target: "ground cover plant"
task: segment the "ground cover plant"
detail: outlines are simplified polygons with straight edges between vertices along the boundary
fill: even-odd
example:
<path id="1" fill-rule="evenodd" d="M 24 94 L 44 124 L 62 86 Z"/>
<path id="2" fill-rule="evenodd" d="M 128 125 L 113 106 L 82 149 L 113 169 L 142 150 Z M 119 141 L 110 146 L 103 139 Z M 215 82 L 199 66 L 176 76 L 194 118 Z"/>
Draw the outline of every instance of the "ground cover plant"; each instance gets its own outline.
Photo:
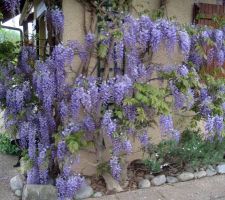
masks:
<path id="1" fill-rule="evenodd" d="M 177 171 L 181 171 L 188 167 L 194 169 L 198 169 L 206 167 L 209 165 L 215 165 L 219 164 L 224 161 L 225 146 L 224 143 L 225 143 L 224 139 L 220 140 L 216 137 L 213 141 L 205 140 L 203 135 L 197 131 L 185 130 L 182 134 L 181 139 L 178 143 L 173 140 L 166 140 L 161 142 L 157 145 L 151 146 L 149 153 L 149 158 L 144 161 L 145 164 L 149 169 L 152 173 L 158 173 L 163 172 L 163 166 L 166 166 L 168 173 L 170 168 L 177 168 Z"/>
<path id="2" fill-rule="evenodd" d="M 198 121 L 206 120 L 205 139 L 212 142 L 216 138 L 222 140 L 224 132 L 225 94 L 225 88 L 224 79 L 216 79 L 209 75 L 205 76 L 199 73 L 206 63 L 214 61 L 217 67 L 217 71 L 221 70 L 225 59 L 224 55 L 225 43 L 224 45 L 225 34 L 223 29 L 200 28 L 191 26 L 185 27 L 175 22 L 164 19 L 153 20 L 146 16 L 142 16 L 137 19 L 129 15 L 120 16 L 120 24 L 110 21 L 102 26 L 98 34 L 89 31 L 85 36 L 84 45 L 74 40 L 62 45 L 60 41 L 64 19 L 62 11 L 52 1 L 47 4 L 48 9 L 46 13 L 47 22 L 53 34 L 57 40 L 50 56 L 42 60 L 37 58 L 35 47 L 22 47 L 18 60 L 2 59 L 0 70 L 0 92 L 1 108 L 5 110 L 5 125 L 10 134 L 20 138 L 20 144 L 26 154 L 27 166 L 27 183 L 34 184 L 48 184 L 50 179 L 55 180 L 55 184 L 58 189 L 59 199 L 72 198 L 79 189 L 84 181 L 83 177 L 71 170 L 71 166 L 75 163 L 79 164 L 79 151 L 90 146 L 94 147 L 97 158 L 98 165 L 107 165 L 113 177 L 122 184 L 126 180 L 127 156 L 132 153 L 132 138 L 137 138 L 145 151 L 149 144 L 148 127 L 153 127 L 157 124 L 155 120 L 158 116 L 162 137 L 173 138 L 177 143 L 180 139 L 180 132 L 174 127 L 172 113 L 176 111 L 184 112 L 190 110 L 195 112 L 191 126 L 196 126 Z M 173 55 L 176 45 L 184 57 L 183 63 L 176 66 L 163 66 L 152 63 L 152 55 L 158 53 L 160 45 L 165 45 L 169 57 Z M 97 76 L 90 75 L 92 49 L 96 49 L 98 62 L 103 63 L 104 71 Z M 76 54 L 82 63 L 76 67 L 77 71 L 71 70 L 72 81 L 68 81 L 68 71 Z M 112 157 L 108 160 L 103 160 L 102 151 L 110 151 Z M 6 8 L 14 12 L 17 4 L 8 4 L 6 0 Z M 110 146 L 106 146 L 105 139 L 109 140 Z M 156 85 L 155 80 L 162 84 Z"/>

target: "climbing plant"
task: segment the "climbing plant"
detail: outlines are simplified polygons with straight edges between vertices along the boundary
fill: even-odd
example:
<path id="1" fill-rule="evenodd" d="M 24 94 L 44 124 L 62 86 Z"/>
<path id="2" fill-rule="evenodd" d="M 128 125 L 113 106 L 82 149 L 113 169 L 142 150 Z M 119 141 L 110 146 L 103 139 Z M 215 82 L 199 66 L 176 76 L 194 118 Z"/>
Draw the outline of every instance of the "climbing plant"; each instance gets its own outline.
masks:
<path id="1" fill-rule="evenodd" d="M 0 92 L 1 108 L 5 110 L 5 125 L 10 132 L 20 138 L 20 145 L 26 154 L 27 167 L 27 182 L 34 184 L 47 184 L 52 177 L 55 181 L 58 189 L 59 199 L 72 198 L 84 181 L 83 177 L 71 170 L 72 164 L 79 164 L 79 152 L 90 147 L 94 147 L 97 164 L 101 166 L 107 163 L 108 167 L 103 167 L 110 170 L 113 177 L 122 184 L 126 180 L 127 156 L 133 152 L 132 138 L 136 138 L 144 150 L 148 147 L 149 141 L 148 127 L 154 127 L 157 123 L 155 119 L 159 117 L 159 125 L 163 137 L 170 137 L 179 142 L 180 132 L 174 127 L 172 113 L 175 109 L 181 112 L 192 110 L 196 113 L 193 119 L 193 126 L 201 119 L 206 120 L 206 139 L 222 138 L 224 133 L 224 112 L 225 87 L 224 80 L 198 74 L 199 70 L 213 59 L 220 69 L 224 62 L 224 31 L 219 29 L 191 27 L 185 27 L 175 22 L 164 19 L 152 20 L 146 16 L 135 18 L 130 15 L 120 16 L 121 21 L 106 20 L 98 33 L 88 31 L 82 44 L 77 41 L 71 41 L 64 45 L 59 41 L 63 31 L 64 18 L 61 9 L 51 5 L 46 14 L 48 25 L 54 34 L 59 36 L 50 55 L 46 60 L 42 61 L 37 58 L 35 47 L 22 47 L 16 64 L 12 62 L 1 63 L 0 74 Z M 172 57 L 177 46 L 184 58 L 182 64 L 171 66 L 163 66 L 152 61 L 152 56 L 159 53 L 161 44 L 165 46 L 168 57 Z M 102 74 L 98 77 L 89 75 L 90 63 L 93 49 L 96 49 L 98 61 L 104 66 Z M 73 80 L 68 82 L 68 69 L 77 54 L 81 64 L 77 67 L 79 71 L 71 71 Z M 103 152 L 110 152 L 111 158 L 105 161 L 103 156 Z M 211 47 L 210 54 L 205 51 L 206 45 Z M 92 4 L 97 1 L 88 1 Z"/>

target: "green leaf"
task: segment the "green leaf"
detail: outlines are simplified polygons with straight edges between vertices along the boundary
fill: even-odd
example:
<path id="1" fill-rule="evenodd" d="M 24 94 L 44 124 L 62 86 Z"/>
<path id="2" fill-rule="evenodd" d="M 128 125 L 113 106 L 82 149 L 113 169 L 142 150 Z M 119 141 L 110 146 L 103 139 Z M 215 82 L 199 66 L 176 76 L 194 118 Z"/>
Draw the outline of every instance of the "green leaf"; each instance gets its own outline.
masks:
<path id="1" fill-rule="evenodd" d="M 68 145 L 68 148 L 71 153 L 74 154 L 79 150 L 79 144 L 75 141 L 70 141 Z"/>

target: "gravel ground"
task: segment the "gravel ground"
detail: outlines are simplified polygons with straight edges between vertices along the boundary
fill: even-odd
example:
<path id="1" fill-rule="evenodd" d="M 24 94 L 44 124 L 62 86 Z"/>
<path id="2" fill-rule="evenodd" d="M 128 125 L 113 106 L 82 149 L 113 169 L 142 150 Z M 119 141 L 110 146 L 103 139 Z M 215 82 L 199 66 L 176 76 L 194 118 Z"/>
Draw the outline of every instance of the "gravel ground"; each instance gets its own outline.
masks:
<path id="1" fill-rule="evenodd" d="M 18 198 L 14 196 L 15 195 L 11 192 L 9 184 L 10 178 L 14 176 L 18 173 L 15 167 L 14 169 L 13 166 L 17 161 L 17 157 L 6 155 L 0 154 L 0 200 L 18 200 Z"/>

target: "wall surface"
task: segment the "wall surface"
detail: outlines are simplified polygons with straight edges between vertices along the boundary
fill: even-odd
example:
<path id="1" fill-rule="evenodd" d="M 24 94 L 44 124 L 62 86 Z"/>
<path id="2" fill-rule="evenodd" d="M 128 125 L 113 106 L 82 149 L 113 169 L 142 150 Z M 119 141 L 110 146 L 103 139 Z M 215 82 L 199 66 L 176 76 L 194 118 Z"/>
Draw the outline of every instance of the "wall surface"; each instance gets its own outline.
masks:
<path id="1" fill-rule="evenodd" d="M 77 40 L 82 43 L 84 38 L 84 34 L 83 27 L 84 22 L 83 9 L 80 3 L 74 0 L 63 0 L 63 9 L 65 17 L 65 23 L 63 40 L 65 44 L 69 40 Z M 193 0 L 168 0 L 166 8 L 166 13 L 168 17 L 176 17 L 177 21 L 184 23 L 192 23 L 192 18 Z M 95 153 L 92 148 L 88 150 L 80 152 L 80 164 L 73 167 L 75 170 L 87 175 L 91 175 L 96 173 L 96 168 L 97 166 Z M 172 56 L 168 56 L 162 43 L 159 52 L 155 55 L 153 55 L 153 63 L 163 65 L 177 65 L 183 62 L 183 57 L 177 47 Z M 148 10 L 152 11 L 159 8 L 160 4 L 160 0 L 134 0 L 133 3 L 134 9 L 133 14 L 137 16 L 137 12 L 143 12 L 144 10 Z M 160 142 L 161 140 L 160 132 L 158 127 L 153 128 L 149 128 L 149 135 L 151 138 L 151 142 L 156 143 Z M 128 157 L 128 162 L 142 157 L 143 155 L 140 148 L 140 144 L 134 141 L 134 154 Z M 180 121 L 185 121 L 185 124 L 187 127 L 190 122 L 189 118 L 187 117 L 181 119 L 178 114 L 175 117 L 175 125 L 181 130 L 184 128 L 181 125 Z M 75 60 L 73 69 L 77 70 L 80 62 Z M 207 3 L 216 3 L 216 0 L 208 0 L 200 2 Z M 105 158 L 109 158 L 109 152 L 105 152 Z M 93 65 L 95 63 L 93 60 Z M 85 19 L 88 21 L 88 18 Z"/>

